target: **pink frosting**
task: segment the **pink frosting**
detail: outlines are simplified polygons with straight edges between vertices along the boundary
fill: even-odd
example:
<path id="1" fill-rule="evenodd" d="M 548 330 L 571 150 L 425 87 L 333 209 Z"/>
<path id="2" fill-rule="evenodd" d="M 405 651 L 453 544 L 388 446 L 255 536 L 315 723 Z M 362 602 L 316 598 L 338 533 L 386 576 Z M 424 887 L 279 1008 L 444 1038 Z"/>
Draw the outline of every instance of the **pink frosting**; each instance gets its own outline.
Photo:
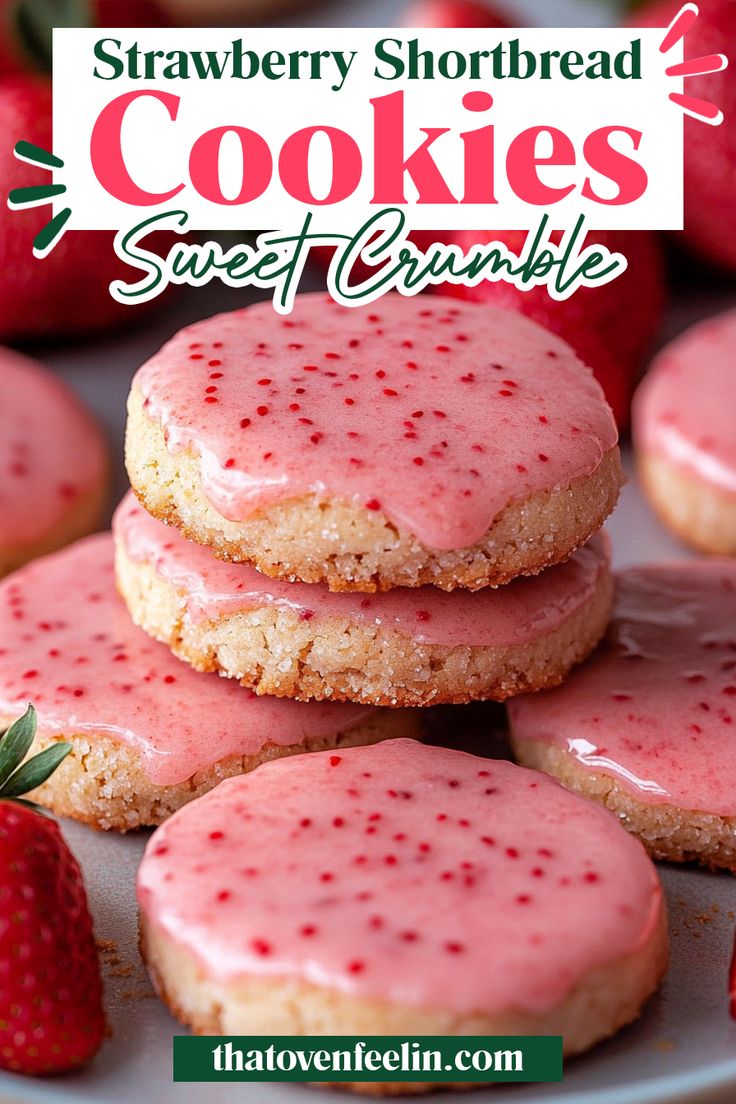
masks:
<path id="1" fill-rule="evenodd" d="M 177 531 L 152 518 L 129 493 L 117 510 L 112 529 L 131 560 L 152 564 L 161 577 L 181 593 L 187 618 L 196 623 L 256 608 L 271 607 L 289 608 L 304 619 L 335 617 L 397 629 L 421 643 L 497 647 L 529 642 L 556 629 L 592 599 L 599 576 L 608 568 L 609 551 L 607 538 L 599 534 L 567 561 L 535 577 L 520 579 L 498 589 L 488 588 L 475 594 L 460 591 L 450 594 L 429 586 L 415 589 L 399 588 L 370 597 L 349 593 L 336 594 L 321 586 L 272 580 L 247 565 L 219 561 L 205 548 L 187 541 Z"/>
<path id="2" fill-rule="evenodd" d="M 275 762 L 219 787 L 171 818 L 150 840 L 138 876 L 139 901 L 146 918 L 198 957 L 207 973 L 219 979 L 269 975 L 291 976 L 356 995 L 463 1013 L 548 1009 L 561 1001 L 587 971 L 636 950 L 649 935 L 660 911 L 661 893 L 656 872 L 640 846 L 606 811 L 567 792 L 545 776 L 509 764 L 401 739 L 380 745 Z"/>
<path id="3" fill-rule="evenodd" d="M 171 452 L 187 447 L 199 455 L 203 490 L 213 507 L 228 520 L 243 520 L 261 506 L 303 495 L 352 499 L 383 514 L 433 549 L 453 549 L 473 545 L 508 504 L 592 473 L 617 441 L 613 418 L 593 377 L 566 344 L 521 315 L 436 297 L 409 299 L 393 294 L 366 308 L 343 308 L 321 293 L 299 296 L 292 316 L 282 317 L 266 302 L 201 322 L 182 331 L 137 372 L 135 383 L 145 397 L 149 414 L 163 424 Z"/>
<path id="4" fill-rule="evenodd" d="M 78 498 L 97 486 L 105 476 L 107 461 L 100 433 L 85 409 L 61 381 L 34 362 L 8 349 L 0 348 L 0 546 L 10 548 L 30 545 L 42 539 L 59 524 Z"/>
<path id="5" fill-rule="evenodd" d="M 691 328 L 667 346 L 655 360 L 636 396 L 634 407 L 634 430 L 636 443 L 643 452 L 658 455 L 736 497 L 736 309 Z"/>
<path id="6" fill-rule="evenodd" d="M 631 795 L 650 804 L 672 803 L 686 809 L 727 816 L 736 815 L 736 560 L 709 560 L 650 566 L 626 571 L 620 575 L 614 616 L 607 644 L 558 689 L 518 698 L 508 704 L 511 723 L 517 739 L 552 742 L 573 755 L 582 769 L 612 776 Z"/>
<path id="7" fill-rule="evenodd" d="M 301 703 L 256 696 L 234 682 L 196 672 L 173 657 L 168 648 L 155 642 L 133 624 L 114 587 L 112 538 L 106 533 L 78 542 L 69 549 L 37 561 L 0 583 L 0 715 L 16 716 L 29 700 L 38 708 L 40 730 L 47 734 L 68 733 L 114 737 L 138 752 L 144 772 L 156 784 L 173 785 L 230 756 L 256 754 L 265 744 L 290 745 L 309 737 L 337 733 L 350 728 L 372 711 L 369 707 L 332 703 Z"/>

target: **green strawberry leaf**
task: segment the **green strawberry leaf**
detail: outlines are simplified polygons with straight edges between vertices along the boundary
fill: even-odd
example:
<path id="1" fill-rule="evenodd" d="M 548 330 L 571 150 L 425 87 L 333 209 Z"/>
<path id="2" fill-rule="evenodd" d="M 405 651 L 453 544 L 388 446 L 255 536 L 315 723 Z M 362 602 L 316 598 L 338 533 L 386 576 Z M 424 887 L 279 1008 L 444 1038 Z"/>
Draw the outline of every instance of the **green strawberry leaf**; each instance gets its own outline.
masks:
<path id="1" fill-rule="evenodd" d="M 4 785 L 0 789 L 0 798 L 16 798 L 34 789 L 47 780 L 56 768 L 71 750 L 71 745 L 63 743 L 55 743 L 45 749 L 18 768 Z"/>
<path id="2" fill-rule="evenodd" d="M 0 793 L 7 780 L 24 759 L 32 744 L 35 736 L 37 724 L 36 712 L 33 706 L 29 704 L 26 713 L 12 724 L 3 734 L 0 740 Z"/>

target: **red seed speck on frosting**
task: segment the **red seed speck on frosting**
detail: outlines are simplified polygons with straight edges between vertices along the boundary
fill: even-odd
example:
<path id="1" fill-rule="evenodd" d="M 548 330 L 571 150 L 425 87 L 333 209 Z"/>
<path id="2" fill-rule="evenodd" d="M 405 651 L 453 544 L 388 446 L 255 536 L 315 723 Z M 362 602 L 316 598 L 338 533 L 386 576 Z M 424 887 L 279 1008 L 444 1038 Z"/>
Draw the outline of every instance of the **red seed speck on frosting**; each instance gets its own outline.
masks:
<path id="1" fill-rule="evenodd" d="M 647 804 L 669 803 L 719 816 L 736 816 L 736 749 L 733 726 L 736 722 L 736 561 L 709 559 L 629 569 L 620 574 L 608 644 L 557 689 L 518 698 L 508 704 L 515 738 L 554 742 L 573 754 L 581 768 L 615 777 L 619 786 Z"/>
<path id="2" fill-rule="evenodd" d="M 593 472 L 616 441 L 615 425 L 597 384 L 568 347 L 524 317 L 476 304 L 451 304 L 428 310 L 417 300 L 388 295 L 382 301 L 379 325 L 370 309 L 345 309 L 319 293 L 298 297 L 292 317 L 281 319 L 266 303 L 214 318 L 185 329 L 140 369 L 135 382 L 144 395 L 148 413 L 162 421 L 170 450 L 187 447 L 208 457 L 202 485 L 213 506 L 227 519 L 242 520 L 257 508 L 277 500 L 315 492 L 354 499 L 369 509 L 378 509 L 434 549 L 464 548 L 482 537 L 496 515 L 511 502 Z M 209 356 L 216 335 L 221 372 L 216 393 L 204 394 L 211 381 Z M 437 323 L 445 319 L 455 324 L 442 343 L 437 342 Z M 202 353 L 189 354 L 193 336 Z M 278 458 L 265 461 L 277 444 Z M 552 341 L 556 357 L 545 357 Z"/>
<path id="3" fill-rule="evenodd" d="M 654 868 L 639 845 L 604 811 L 541 777 L 530 791 L 529 772 L 505 762 L 488 762 L 459 752 L 398 740 L 367 748 L 346 749 L 338 756 L 326 752 L 268 764 L 250 775 L 228 781 L 165 824 L 152 838 L 139 872 L 138 895 L 146 918 L 195 954 L 204 970 L 219 978 L 285 974 L 337 990 L 419 1006 L 447 1008 L 461 1014 L 513 1007 L 537 1011 L 556 1006 L 588 970 L 633 951 L 647 937 L 656 921 L 661 892 Z M 227 906 L 216 899 L 223 886 L 223 864 L 212 859 L 208 837 L 213 823 L 228 823 L 229 866 Z M 257 853 L 261 874 L 257 885 L 237 872 L 240 858 Z M 498 839 L 498 847 L 487 846 L 488 832 Z"/>

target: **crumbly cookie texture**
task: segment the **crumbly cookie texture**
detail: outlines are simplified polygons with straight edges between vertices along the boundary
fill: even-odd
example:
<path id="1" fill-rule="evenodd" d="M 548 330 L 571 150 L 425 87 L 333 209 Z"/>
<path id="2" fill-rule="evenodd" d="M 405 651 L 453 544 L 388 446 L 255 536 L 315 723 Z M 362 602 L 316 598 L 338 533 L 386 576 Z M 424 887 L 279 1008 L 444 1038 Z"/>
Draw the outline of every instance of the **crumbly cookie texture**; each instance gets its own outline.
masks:
<path id="1" fill-rule="evenodd" d="M 257 755 L 232 756 L 196 773 L 184 782 L 172 785 L 155 785 L 148 777 L 136 752 L 110 737 L 70 731 L 49 737 L 39 732 L 30 751 L 31 755 L 58 741 L 70 742 L 72 749 L 56 772 L 28 797 L 60 816 L 66 816 L 103 830 L 125 831 L 160 824 L 185 804 L 205 794 L 227 778 L 253 770 L 262 763 L 284 756 L 375 743 L 391 737 L 421 736 L 420 714 L 410 711 L 385 711 L 376 714 L 343 733 L 322 738 L 310 738 L 299 744 L 286 746 L 266 744 Z M 5 728 L 14 718 L 0 718 L 0 729 Z"/>
<path id="2" fill-rule="evenodd" d="M 611 776 L 579 767 L 571 755 L 558 747 L 542 742 L 515 739 L 512 735 L 512 746 L 515 758 L 519 764 L 543 771 L 556 778 L 573 791 L 602 804 L 617 816 L 624 827 L 639 838 L 654 859 L 675 862 L 696 862 L 713 869 L 724 868 L 736 873 L 736 817 L 720 816 L 696 810 L 686 810 L 670 804 L 650 805 L 633 798 Z"/>
<path id="3" fill-rule="evenodd" d="M 448 590 L 505 584 L 519 575 L 532 575 L 566 558 L 600 529 L 617 502 L 623 478 L 618 447 L 610 448 L 592 474 L 509 505 L 497 516 L 483 539 L 467 549 L 432 551 L 381 513 L 349 500 L 305 496 L 260 508 L 244 522 L 229 522 L 208 502 L 202 487 L 199 459 L 188 449 L 169 452 L 162 426 L 146 412 L 142 392 L 134 386 L 129 397 L 126 442 L 126 463 L 133 490 L 151 515 L 178 527 L 189 539 L 208 547 L 221 559 L 250 563 L 267 575 L 312 583 L 324 582 L 334 591 L 352 590 L 368 592 L 399 586 L 433 585 Z"/>
<path id="4" fill-rule="evenodd" d="M 297 611 L 274 606 L 222 614 L 215 620 L 193 620 L 186 615 L 186 595 L 161 576 L 151 563 L 132 560 L 118 539 L 116 546 L 116 572 L 118 587 L 135 622 L 199 671 L 217 671 L 262 694 L 307 699 L 350 700 L 378 705 L 410 706 L 465 702 L 482 699 L 504 700 L 514 694 L 558 685 L 573 665 L 585 659 L 604 633 L 611 606 L 613 586 L 610 570 L 602 569 L 591 598 L 560 625 L 531 642 L 492 647 L 420 643 L 398 629 L 335 616 L 303 619 Z"/>
<path id="5" fill-rule="evenodd" d="M 644 453 L 638 456 L 638 468 L 642 484 L 652 505 L 661 519 L 681 540 L 702 552 L 719 555 L 736 555 L 736 496 L 677 466 L 665 457 Z"/>
<path id="6" fill-rule="evenodd" d="M 643 1003 L 654 993 L 666 970 L 668 958 L 665 912 L 643 945 L 630 955 L 589 972 L 557 1008 L 535 1015 L 510 1009 L 502 1014 L 463 1016 L 436 1009 L 420 1009 L 358 998 L 291 978 L 249 979 L 223 985 L 210 980 L 193 953 L 173 943 L 141 913 L 141 950 L 158 993 L 176 1018 L 201 1035 L 493 1035 L 562 1035 L 565 1057 L 583 1052 L 639 1017 Z M 437 1089 L 471 1089 L 479 1083 L 423 1082 L 337 1082 L 334 1086 L 376 1096 L 413 1095 Z"/>

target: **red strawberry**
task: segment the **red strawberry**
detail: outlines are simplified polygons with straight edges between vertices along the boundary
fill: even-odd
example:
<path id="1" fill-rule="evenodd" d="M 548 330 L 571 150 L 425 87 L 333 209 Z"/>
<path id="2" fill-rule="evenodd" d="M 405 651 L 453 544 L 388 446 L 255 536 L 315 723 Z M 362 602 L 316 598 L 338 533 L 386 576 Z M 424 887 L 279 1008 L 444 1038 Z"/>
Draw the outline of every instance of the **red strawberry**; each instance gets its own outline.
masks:
<path id="1" fill-rule="evenodd" d="M 587 234 L 586 244 L 599 243 L 627 256 L 628 266 L 624 273 L 611 282 L 598 288 L 582 288 L 565 301 L 555 301 L 542 286 L 523 291 L 503 282 L 484 282 L 473 288 L 460 285 L 443 285 L 437 289 L 442 293 L 520 311 L 568 341 L 580 356 L 594 371 L 605 392 L 621 430 L 628 425 L 630 400 L 640 367 L 658 327 L 664 299 L 664 281 L 661 254 L 656 236 L 646 231 L 597 231 Z M 526 238 L 526 231 L 457 231 L 452 239 L 466 251 L 475 243 L 502 242 L 515 252 L 520 252 Z"/>
<path id="2" fill-rule="evenodd" d="M 0 1068 L 35 1075 L 68 1071 L 88 1061 L 100 1047 L 105 1027 L 98 957 L 80 869 L 56 823 L 19 796 L 44 782 L 69 750 L 68 745 L 56 743 L 20 766 L 32 743 L 36 728 L 35 712 L 31 706 L 23 717 L 6 731 L 0 740 Z"/>
<path id="3" fill-rule="evenodd" d="M 402 25 L 409 27 L 462 28 L 505 28 L 519 25 L 511 20 L 494 5 L 478 0 L 417 0 L 403 12 Z"/>
<path id="4" fill-rule="evenodd" d="M 685 191 L 684 240 L 691 249 L 707 260 L 732 272 L 736 272 L 736 66 L 733 55 L 733 45 L 736 40 L 736 2 L 732 0 L 698 0 L 699 16 L 684 40 L 685 58 L 691 58 L 720 53 L 730 56 L 730 64 L 723 72 L 686 78 L 684 87 L 689 95 L 715 103 L 724 114 L 724 122 L 718 127 L 712 127 L 689 117 L 685 119 L 684 187 Z M 667 27 L 682 5 L 680 0 L 649 0 L 630 17 L 633 25 L 647 27 Z"/>
<path id="5" fill-rule="evenodd" d="M 54 26 L 147 27 L 169 25 L 156 0 L 91 0 L 81 5 L 75 0 L 58 0 L 50 5 L 42 0 L 0 0 L 0 78 L 25 73 L 51 72 L 52 34 Z"/>
<path id="6" fill-rule="evenodd" d="M 44 260 L 35 260 L 31 248 L 35 236 L 51 217 L 50 206 L 11 212 L 4 200 L 12 189 L 48 182 L 50 175 L 13 157 L 13 146 L 22 138 L 50 151 L 52 146 L 50 85 L 44 78 L 25 76 L 0 81 L 0 342 L 12 342 L 29 338 L 83 335 L 138 318 L 145 304 L 129 307 L 116 302 L 109 294 L 108 285 L 115 278 L 137 279 L 135 271 L 120 261 L 112 249 L 113 233 L 100 231 L 69 231 Z M 175 240 L 171 234 L 158 234 L 146 239 L 147 243 Z"/>

